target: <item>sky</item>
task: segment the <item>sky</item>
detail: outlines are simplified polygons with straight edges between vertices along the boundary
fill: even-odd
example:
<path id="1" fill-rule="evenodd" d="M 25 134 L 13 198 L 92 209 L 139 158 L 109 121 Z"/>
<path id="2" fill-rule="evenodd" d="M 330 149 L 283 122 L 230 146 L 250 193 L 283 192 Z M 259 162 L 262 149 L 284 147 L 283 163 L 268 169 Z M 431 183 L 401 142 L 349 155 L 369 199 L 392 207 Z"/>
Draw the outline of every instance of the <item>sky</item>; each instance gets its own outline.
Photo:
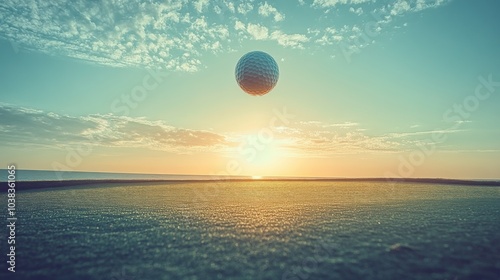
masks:
<path id="1" fill-rule="evenodd" d="M 500 179 L 500 54 L 500 40 L 497 15 L 499 1 L 435 0 L 350 0 L 228 1 L 224 0 L 116 1 L 6 1 L 0 3 L 0 165 L 15 163 L 18 169 L 220 175 L 342 177 L 429 177 L 473 179 Z M 258 97 L 245 94 L 235 82 L 234 69 L 239 57 L 252 50 L 265 51 L 274 57 L 280 69 L 279 82 L 270 93 Z"/>

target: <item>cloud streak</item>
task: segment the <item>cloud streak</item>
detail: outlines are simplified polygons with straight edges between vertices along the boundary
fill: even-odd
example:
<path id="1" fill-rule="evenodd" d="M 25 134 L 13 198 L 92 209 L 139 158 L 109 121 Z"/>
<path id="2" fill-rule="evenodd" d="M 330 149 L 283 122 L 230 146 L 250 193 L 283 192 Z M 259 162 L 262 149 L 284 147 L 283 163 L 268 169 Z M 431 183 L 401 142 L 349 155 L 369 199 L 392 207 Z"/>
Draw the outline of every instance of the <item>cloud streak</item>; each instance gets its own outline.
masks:
<path id="1" fill-rule="evenodd" d="M 374 136 L 366 135 L 358 123 L 351 122 L 337 123 L 325 123 L 317 121 L 302 121 L 295 124 L 292 129 L 278 129 L 278 141 L 282 141 L 281 146 L 285 148 L 289 154 L 298 157 L 327 157 L 340 154 L 377 153 L 386 153 L 399 151 L 405 148 L 403 144 L 387 136 Z"/>
<path id="2" fill-rule="evenodd" d="M 78 117 L 63 115 L 26 108 L 9 106 L 2 104 L 0 108 L 0 127 L 3 131 L 0 140 L 5 145 L 17 146 L 29 144 L 35 146 L 54 146 L 62 148 L 69 145 L 88 144 L 107 147 L 146 148 L 177 153 L 187 153 L 199 151 L 217 151 L 231 144 L 223 135 L 203 130 L 195 130 L 173 127 L 162 121 L 150 121 L 143 118 L 134 118 L 110 115 L 91 115 Z"/>
<path id="3" fill-rule="evenodd" d="M 214 153 L 220 155 L 230 156 L 239 154 L 240 145 L 246 142 L 248 135 L 228 132 L 224 133 L 175 127 L 163 121 L 127 117 L 108 114 L 104 115 L 70 116 L 28 108 L 16 107 L 0 103 L 0 128 L 3 132 L 0 136 L 0 142 L 13 147 L 47 147 L 63 149 L 69 146 L 90 145 L 111 148 L 126 148 L 130 149 L 143 148 L 180 154 L 201 153 Z M 274 131 L 273 146 L 277 149 L 282 150 L 287 157 L 327 157 L 340 154 L 383 153 L 390 153 L 413 150 L 428 139 L 434 133 L 459 133 L 463 130 L 427 131 L 388 133 L 381 135 L 371 135 L 357 122 L 327 123 L 316 121 L 298 121 L 287 126 L 276 127 Z"/>

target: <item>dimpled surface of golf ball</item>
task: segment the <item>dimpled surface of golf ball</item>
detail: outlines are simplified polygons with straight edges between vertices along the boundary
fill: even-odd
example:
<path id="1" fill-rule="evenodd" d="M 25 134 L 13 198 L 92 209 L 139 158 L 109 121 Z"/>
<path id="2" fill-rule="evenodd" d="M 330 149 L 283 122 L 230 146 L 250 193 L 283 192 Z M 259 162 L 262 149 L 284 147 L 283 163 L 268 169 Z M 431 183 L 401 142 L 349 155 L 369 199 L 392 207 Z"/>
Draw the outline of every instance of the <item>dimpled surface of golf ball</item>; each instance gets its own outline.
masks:
<path id="1" fill-rule="evenodd" d="M 267 53 L 260 51 L 252 51 L 241 57 L 236 66 L 235 74 L 238 85 L 248 94 L 258 96 L 263 95 L 271 91 L 275 86 L 279 77 L 279 69 L 275 60 Z"/>

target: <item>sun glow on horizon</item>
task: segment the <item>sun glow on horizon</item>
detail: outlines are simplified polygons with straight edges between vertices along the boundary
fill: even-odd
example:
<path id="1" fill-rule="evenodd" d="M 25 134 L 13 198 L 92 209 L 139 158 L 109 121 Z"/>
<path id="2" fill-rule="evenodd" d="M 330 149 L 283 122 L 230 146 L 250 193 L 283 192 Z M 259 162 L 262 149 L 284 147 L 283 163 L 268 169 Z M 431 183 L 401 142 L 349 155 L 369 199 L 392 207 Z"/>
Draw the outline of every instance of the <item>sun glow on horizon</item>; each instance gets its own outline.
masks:
<path id="1" fill-rule="evenodd" d="M 262 176 L 258 175 L 253 175 L 252 178 L 253 180 L 257 180 L 262 179 Z"/>

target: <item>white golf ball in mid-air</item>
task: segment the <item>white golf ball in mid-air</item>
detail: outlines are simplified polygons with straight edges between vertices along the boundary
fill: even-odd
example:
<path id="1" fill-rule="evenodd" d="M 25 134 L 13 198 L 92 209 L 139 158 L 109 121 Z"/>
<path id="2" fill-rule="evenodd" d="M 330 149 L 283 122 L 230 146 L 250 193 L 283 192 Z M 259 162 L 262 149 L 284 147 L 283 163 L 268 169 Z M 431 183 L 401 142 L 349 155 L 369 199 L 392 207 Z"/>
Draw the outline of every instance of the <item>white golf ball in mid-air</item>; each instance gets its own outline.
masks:
<path id="1" fill-rule="evenodd" d="M 267 93 L 273 89 L 277 82 L 279 77 L 279 69 L 275 60 L 267 53 L 260 51 L 252 51 L 241 57 L 236 66 L 235 72 L 236 80 L 240 87 L 246 92 L 251 95 L 255 95 L 259 96 Z"/>

